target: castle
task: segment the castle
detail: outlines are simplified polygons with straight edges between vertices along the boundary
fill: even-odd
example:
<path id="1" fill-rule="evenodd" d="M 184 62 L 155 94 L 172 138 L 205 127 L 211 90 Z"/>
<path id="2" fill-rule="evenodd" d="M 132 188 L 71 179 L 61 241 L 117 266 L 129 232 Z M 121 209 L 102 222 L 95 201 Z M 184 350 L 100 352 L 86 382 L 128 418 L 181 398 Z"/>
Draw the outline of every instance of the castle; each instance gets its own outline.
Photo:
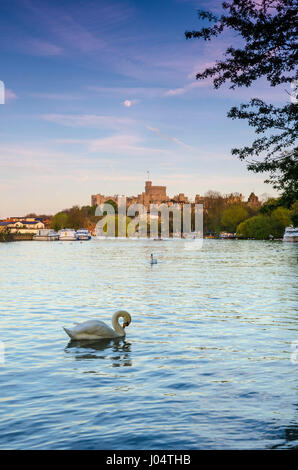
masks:
<path id="1" fill-rule="evenodd" d="M 149 212 L 150 204 L 160 204 L 164 203 L 170 206 L 175 204 L 182 205 L 192 202 L 182 193 L 180 193 L 171 198 L 166 193 L 166 186 L 153 186 L 151 181 L 145 181 L 145 191 L 137 196 L 131 196 L 126 198 L 127 206 L 134 204 L 142 204 Z M 91 195 L 91 205 L 96 206 L 104 204 L 106 201 L 111 200 L 117 203 L 118 201 L 118 195 L 111 196 L 107 196 L 100 194 Z M 242 194 L 232 193 L 224 197 L 228 205 L 229 204 L 238 204 L 244 201 Z M 248 204 L 253 207 L 260 205 L 258 198 L 253 192 L 248 199 Z M 208 198 L 197 194 L 194 202 L 197 204 L 204 204 Z"/>
<path id="2" fill-rule="evenodd" d="M 136 196 L 127 197 L 127 205 L 136 204 L 142 204 L 148 211 L 150 208 L 150 204 L 160 204 L 164 203 L 170 206 L 174 204 L 184 204 L 189 202 L 188 198 L 181 193 L 171 198 L 166 194 L 166 186 L 153 186 L 151 181 L 145 181 L 145 191 L 140 194 Z M 91 205 L 96 206 L 101 205 L 107 201 L 111 200 L 117 203 L 118 195 L 110 196 L 106 196 L 101 194 L 91 195 Z"/>

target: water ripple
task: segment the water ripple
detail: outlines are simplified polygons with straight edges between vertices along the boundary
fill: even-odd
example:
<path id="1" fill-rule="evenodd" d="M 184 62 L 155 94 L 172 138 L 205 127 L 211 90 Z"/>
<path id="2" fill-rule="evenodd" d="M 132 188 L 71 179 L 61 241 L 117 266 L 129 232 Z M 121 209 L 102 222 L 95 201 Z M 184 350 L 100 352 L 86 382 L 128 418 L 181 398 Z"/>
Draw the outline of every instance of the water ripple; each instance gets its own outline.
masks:
<path id="1" fill-rule="evenodd" d="M 190 244 L 186 249 L 182 240 L 154 244 L 150 241 L 110 240 L 104 242 L 92 241 L 84 243 L 55 243 L 21 242 L 1 245 L 1 266 L 0 339 L 5 343 L 5 363 L 0 365 L 1 390 L 0 397 L 0 448 L 21 449 L 219 449 L 297 448 L 298 443 L 297 410 L 297 364 L 291 362 L 291 343 L 298 340 L 297 325 L 297 246 L 274 242 L 205 240 L 201 251 Z M 125 340 L 109 340 L 97 342 L 69 342 L 61 326 L 91 318 L 101 318 L 109 324 L 113 311 L 124 308 L 132 314 L 132 321 Z M 152 250 L 160 262 L 154 267 L 147 263 Z"/>

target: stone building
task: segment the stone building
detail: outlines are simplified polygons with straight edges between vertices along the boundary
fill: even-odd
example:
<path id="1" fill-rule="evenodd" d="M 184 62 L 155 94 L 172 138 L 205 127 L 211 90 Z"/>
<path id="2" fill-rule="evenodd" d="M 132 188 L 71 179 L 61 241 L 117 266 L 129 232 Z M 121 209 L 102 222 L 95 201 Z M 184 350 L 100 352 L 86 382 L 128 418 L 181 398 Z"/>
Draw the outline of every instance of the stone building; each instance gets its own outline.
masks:
<path id="1" fill-rule="evenodd" d="M 199 195 L 201 194 L 196 194 L 195 199 L 195 204 L 204 204 L 205 198 L 206 197 Z"/>
<path id="2" fill-rule="evenodd" d="M 185 204 L 189 204 L 189 199 L 184 193 L 180 193 L 170 198 L 166 192 L 166 186 L 154 186 L 151 181 L 145 181 L 145 191 L 135 196 L 131 196 L 126 198 L 127 207 L 133 204 L 142 204 L 149 212 L 150 204 L 160 204 L 164 203 L 170 206 L 177 204 L 181 207 Z M 239 204 L 243 203 L 243 195 L 240 193 L 232 193 L 222 196 L 218 193 L 214 193 L 220 197 L 221 197 L 223 202 L 228 205 Z M 107 196 L 100 194 L 91 195 L 91 205 L 96 206 L 104 204 L 108 200 L 118 202 L 118 195 L 111 196 Z M 204 210 L 208 211 L 208 207 L 213 205 L 212 197 L 196 194 L 195 199 L 195 204 L 204 204 Z M 260 203 L 257 196 L 253 193 L 251 193 L 248 199 L 248 205 L 252 207 L 259 207 Z"/>
<path id="3" fill-rule="evenodd" d="M 110 196 L 106 196 L 101 194 L 91 195 L 91 206 L 97 206 L 103 204 L 108 200 L 112 200 L 117 203 L 118 195 Z"/>
<path id="4" fill-rule="evenodd" d="M 260 207 L 261 203 L 256 195 L 252 192 L 249 197 L 247 202 L 248 203 L 246 204 L 252 208 L 256 208 Z"/>
<path id="5" fill-rule="evenodd" d="M 170 200 L 169 199 L 166 193 L 166 186 L 153 186 L 151 181 L 146 181 L 145 186 L 145 191 L 138 195 L 137 202 L 142 204 L 147 208 L 145 209 L 149 209 L 151 203 L 152 204 L 157 204 L 166 203 Z"/>
<path id="6" fill-rule="evenodd" d="M 143 204 L 148 211 L 151 204 L 155 204 L 168 203 L 170 200 L 166 193 L 166 186 L 153 186 L 151 181 L 146 181 L 145 186 L 145 191 L 140 194 L 136 196 L 127 197 L 127 205 L 136 204 Z M 101 194 L 91 195 L 91 205 L 94 206 L 100 205 L 109 200 L 113 200 L 117 203 L 118 195 L 110 196 L 105 196 Z"/>
<path id="7" fill-rule="evenodd" d="M 243 200 L 243 195 L 238 193 L 231 193 L 225 196 L 225 197 L 227 204 L 240 204 Z"/>
<path id="8" fill-rule="evenodd" d="M 179 193 L 179 194 L 174 196 L 172 199 L 173 203 L 184 204 L 190 203 L 189 202 L 188 198 L 183 194 L 185 193 Z"/>

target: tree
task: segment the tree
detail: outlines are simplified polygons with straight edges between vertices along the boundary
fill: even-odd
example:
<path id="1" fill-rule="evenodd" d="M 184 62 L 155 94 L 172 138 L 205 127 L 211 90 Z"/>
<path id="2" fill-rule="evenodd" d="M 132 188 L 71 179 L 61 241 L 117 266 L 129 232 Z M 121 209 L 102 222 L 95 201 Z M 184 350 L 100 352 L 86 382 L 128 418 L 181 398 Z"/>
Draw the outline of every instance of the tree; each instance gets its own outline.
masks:
<path id="1" fill-rule="evenodd" d="M 73 206 L 68 212 L 67 217 L 68 215 L 68 225 L 75 230 L 77 230 L 81 228 L 84 228 L 86 224 L 86 217 L 84 213 L 80 208 L 79 206 Z"/>
<path id="2" fill-rule="evenodd" d="M 13 241 L 13 234 L 11 232 L 10 228 L 6 227 L 5 228 L 0 230 L 0 242 L 8 242 Z"/>
<path id="3" fill-rule="evenodd" d="M 282 207 L 278 207 L 270 215 L 266 214 L 260 214 L 251 218 L 247 219 L 243 222 L 238 225 L 236 233 L 238 237 L 261 239 L 276 238 L 281 238 L 284 233 L 285 227 L 290 224 L 290 218 L 291 212 L 287 209 Z"/>
<path id="4" fill-rule="evenodd" d="M 291 221 L 294 227 L 298 227 L 298 201 L 297 201 L 292 205 L 291 210 Z"/>
<path id="5" fill-rule="evenodd" d="M 241 222 L 248 218 L 248 213 L 246 209 L 244 207 L 240 206 L 232 206 L 232 207 L 225 209 L 223 212 L 221 219 L 222 228 L 229 231 L 235 233 L 236 229 L 240 222 Z"/>
<path id="6" fill-rule="evenodd" d="M 96 206 L 92 206 L 86 205 L 81 207 L 81 212 L 87 217 L 91 217 L 91 218 L 95 216 Z"/>
<path id="7" fill-rule="evenodd" d="M 265 215 L 257 215 L 246 220 L 238 225 L 236 233 L 236 237 L 251 238 L 260 240 L 264 239 L 268 239 L 272 233 L 271 234 L 272 229 L 270 221 L 270 217 Z"/>
<path id="8" fill-rule="evenodd" d="M 68 215 L 64 212 L 58 212 L 53 218 L 50 225 L 52 229 L 53 229 L 56 231 L 60 230 L 64 228 L 67 228 L 68 222 Z"/>
<path id="9" fill-rule="evenodd" d="M 230 88 L 245 86 L 249 87 L 254 81 L 262 77 L 266 78 L 272 87 L 282 84 L 293 83 L 298 77 L 296 69 L 297 48 L 296 41 L 297 10 L 295 0 L 233 0 L 222 4 L 224 14 L 217 16 L 210 12 L 199 10 L 198 15 L 200 20 L 207 20 L 214 24 L 209 27 L 204 27 L 198 31 L 187 31 L 185 35 L 187 39 L 194 38 L 201 38 L 207 41 L 222 34 L 226 29 L 230 30 L 241 36 L 243 45 L 236 48 L 232 46 L 228 47 L 222 60 L 218 60 L 214 65 L 197 74 L 196 78 L 200 80 L 211 77 L 215 88 L 220 88 L 225 82 L 230 82 Z M 233 148 L 231 153 L 248 162 L 248 170 L 256 172 L 269 172 L 269 177 L 265 182 L 273 184 L 274 188 L 282 191 L 283 203 L 289 207 L 298 197 L 298 156 L 295 141 L 297 133 L 297 115 L 296 98 L 282 107 L 276 107 L 254 97 L 248 104 L 243 104 L 238 108 L 232 107 L 227 116 L 233 119 L 245 119 L 255 130 L 256 134 L 261 135 L 252 144 L 239 149 Z"/>
<path id="10" fill-rule="evenodd" d="M 272 235 L 276 238 L 282 238 L 285 230 L 285 227 L 289 226 L 291 222 L 291 215 L 290 210 L 287 209 L 282 207 L 279 207 L 273 211 L 270 218 L 271 218 L 272 228 Z"/>
<path id="11" fill-rule="evenodd" d="M 260 213 L 270 215 L 276 208 L 280 206 L 280 198 L 269 198 L 262 206 L 260 209 Z"/>
<path id="12" fill-rule="evenodd" d="M 208 191 L 204 197 L 204 233 L 213 232 L 220 232 L 221 228 L 221 219 L 222 213 L 225 207 L 225 200 L 222 195 L 218 192 L 214 191 Z"/>

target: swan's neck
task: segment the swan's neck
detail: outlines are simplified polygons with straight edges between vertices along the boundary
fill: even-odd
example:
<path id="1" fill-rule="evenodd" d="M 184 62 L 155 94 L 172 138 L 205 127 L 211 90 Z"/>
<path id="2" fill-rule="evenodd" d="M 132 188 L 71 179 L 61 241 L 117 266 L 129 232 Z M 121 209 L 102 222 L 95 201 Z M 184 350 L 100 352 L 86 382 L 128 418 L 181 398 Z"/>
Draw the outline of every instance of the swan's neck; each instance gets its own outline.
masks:
<path id="1" fill-rule="evenodd" d="M 113 315 L 112 320 L 112 324 L 115 331 L 119 336 L 125 336 L 125 331 L 123 327 L 119 324 L 119 318 L 123 316 L 121 313 L 117 312 Z"/>

